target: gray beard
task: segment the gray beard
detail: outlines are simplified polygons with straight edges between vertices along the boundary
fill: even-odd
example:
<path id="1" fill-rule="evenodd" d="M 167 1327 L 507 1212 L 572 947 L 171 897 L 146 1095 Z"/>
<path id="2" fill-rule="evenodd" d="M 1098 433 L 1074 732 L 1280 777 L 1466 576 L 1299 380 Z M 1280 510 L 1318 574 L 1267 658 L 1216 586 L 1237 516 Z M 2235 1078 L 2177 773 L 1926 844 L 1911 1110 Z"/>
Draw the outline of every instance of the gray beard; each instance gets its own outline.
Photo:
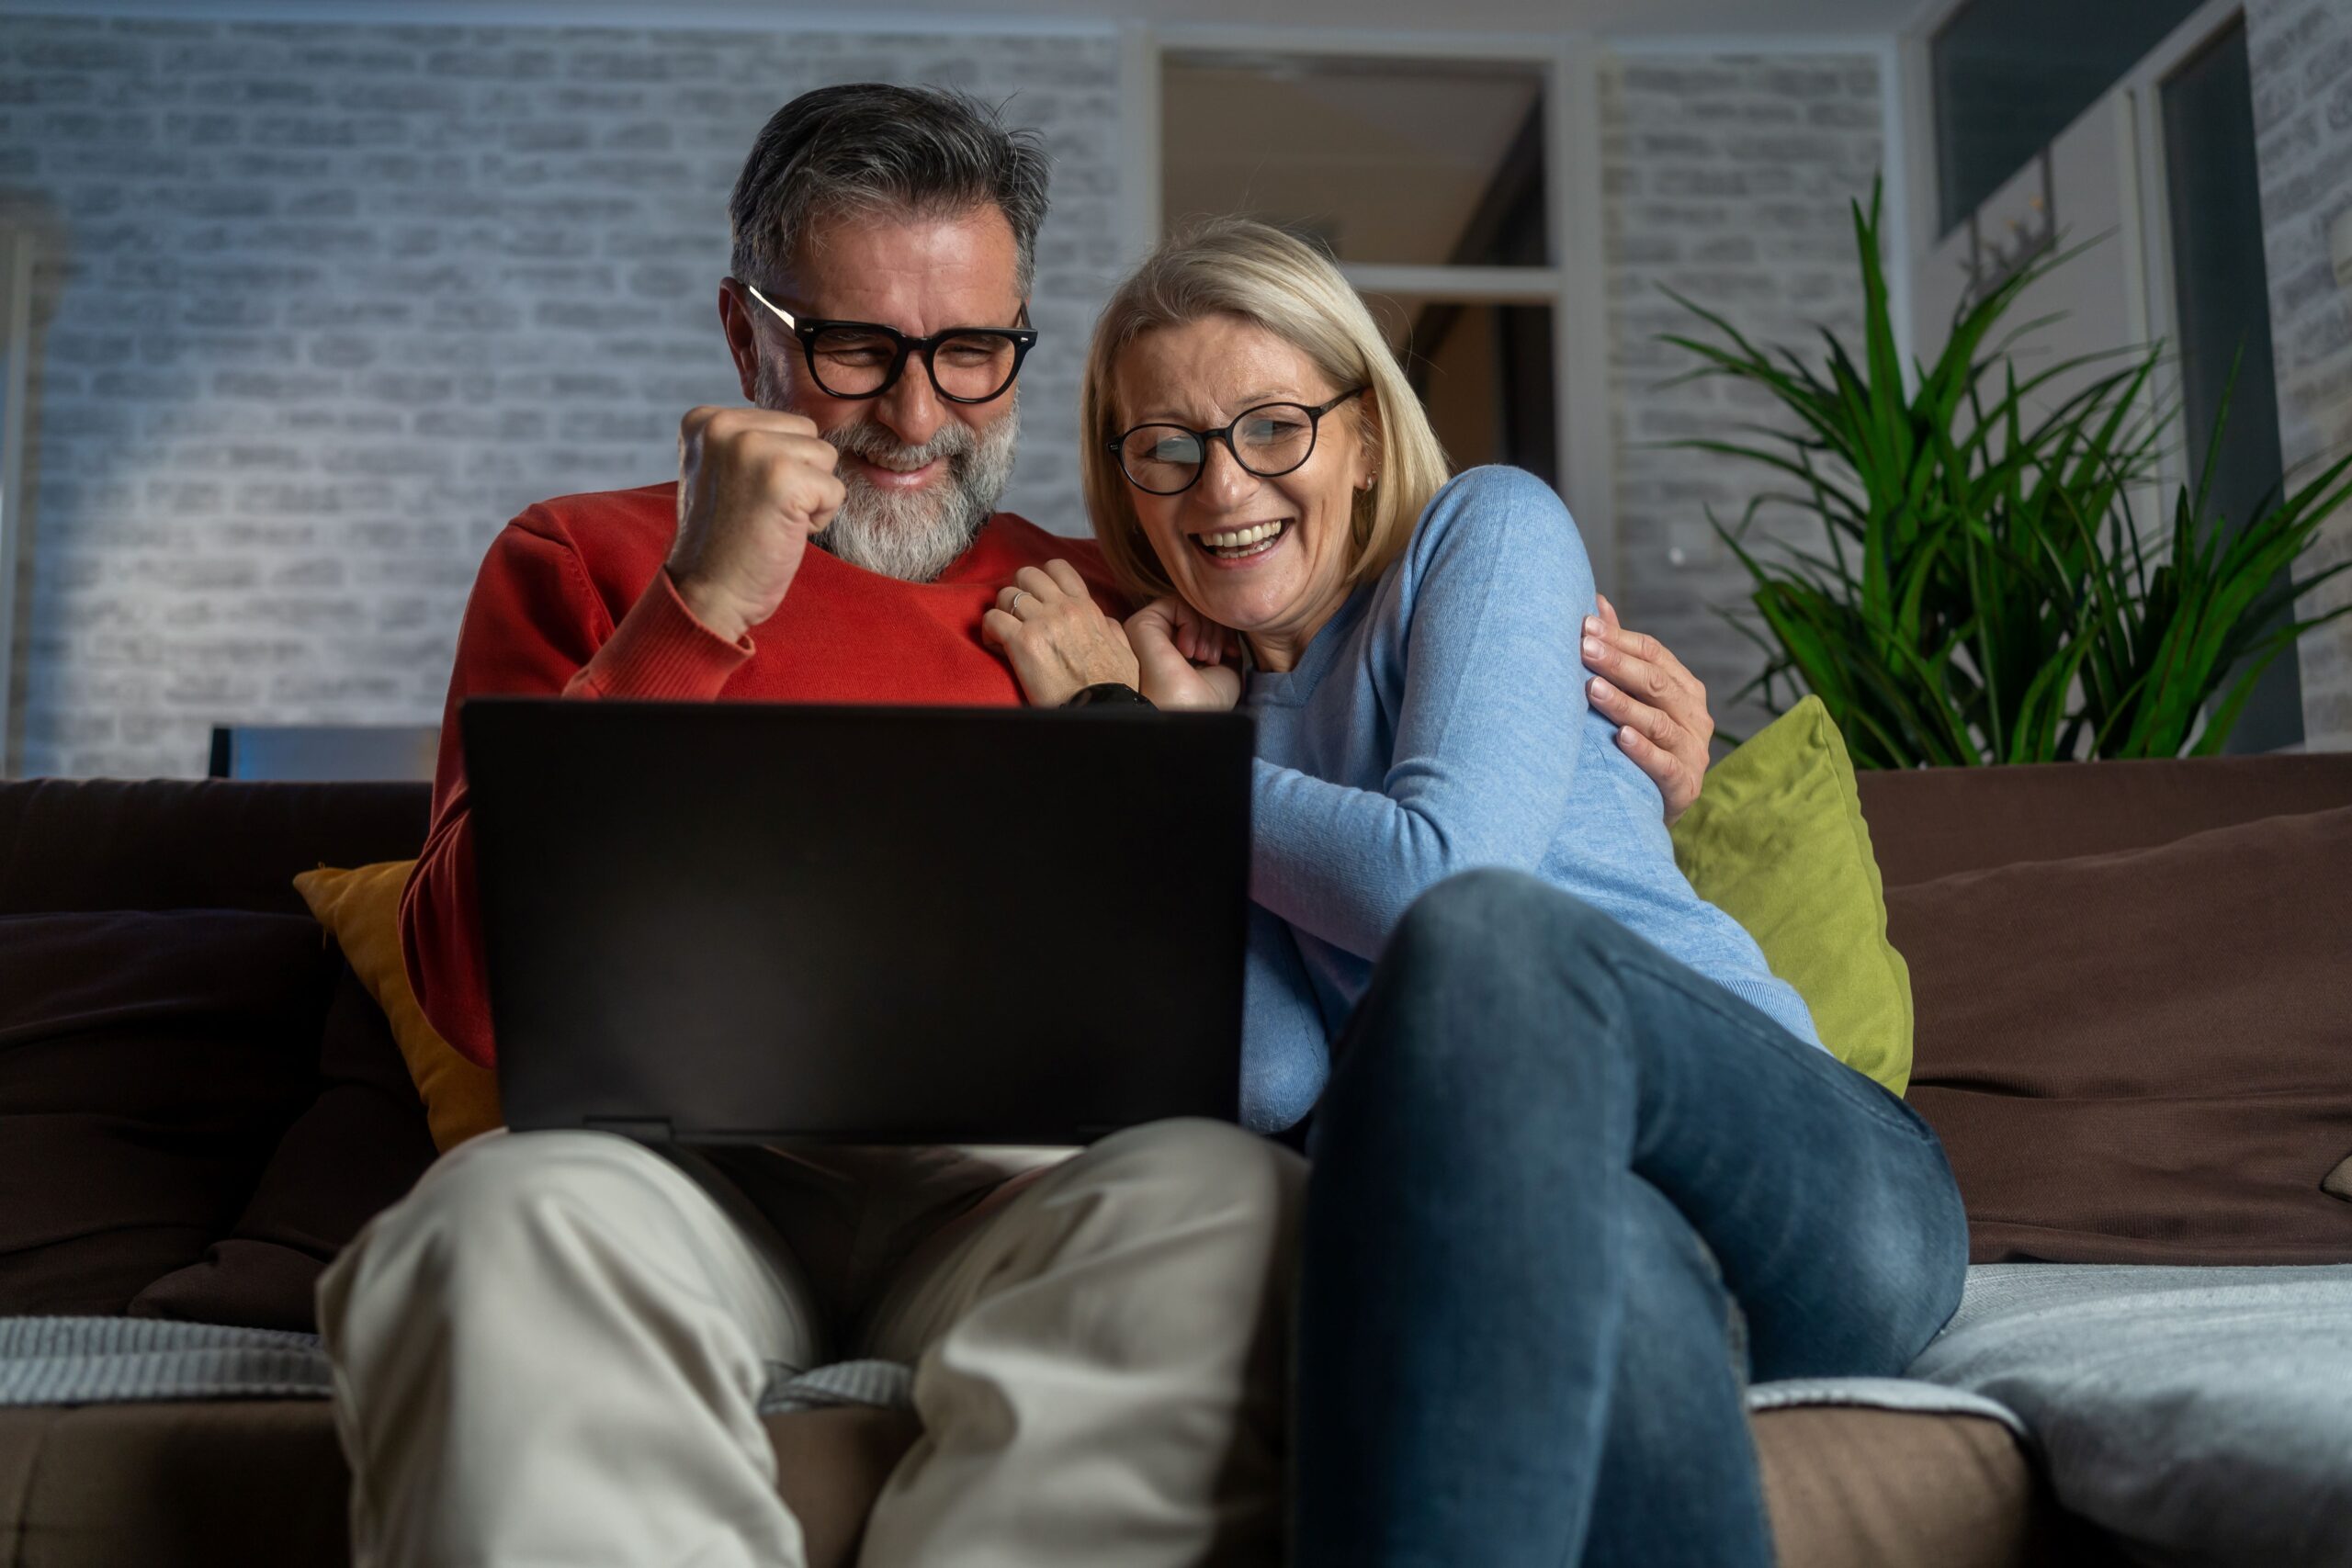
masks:
<path id="1" fill-rule="evenodd" d="M 846 464 L 840 472 L 847 494 L 829 527 L 810 536 L 810 541 L 847 563 L 902 581 L 933 581 L 964 554 L 995 510 L 1012 475 L 1018 432 L 1018 402 L 981 432 L 951 418 L 924 445 L 909 446 L 876 421 L 862 418 L 823 434 L 843 455 L 862 457 L 893 468 L 912 468 L 938 457 L 945 460 L 945 477 L 917 492 L 883 491 Z M 784 390 L 772 378 L 767 360 L 759 366 L 756 389 L 761 407 L 789 412 Z M 922 366 L 910 364 L 904 373 L 922 374 Z"/>

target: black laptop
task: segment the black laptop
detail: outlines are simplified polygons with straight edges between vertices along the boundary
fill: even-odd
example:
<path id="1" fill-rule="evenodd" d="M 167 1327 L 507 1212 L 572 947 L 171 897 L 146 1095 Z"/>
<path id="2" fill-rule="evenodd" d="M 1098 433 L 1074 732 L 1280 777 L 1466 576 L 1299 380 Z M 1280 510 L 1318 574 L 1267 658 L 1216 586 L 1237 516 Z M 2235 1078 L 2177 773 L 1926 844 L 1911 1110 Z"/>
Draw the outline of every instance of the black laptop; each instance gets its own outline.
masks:
<path id="1" fill-rule="evenodd" d="M 677 1141 L 1070 1144 L 1165 1116 L 1237 1118 L 1252 732 L 1248 717 L 1098 706 L 1061 711 L 498 699 L 469 700 L 461 714 L 504 1116 L 513 1128 L 592 1127 Z"/>

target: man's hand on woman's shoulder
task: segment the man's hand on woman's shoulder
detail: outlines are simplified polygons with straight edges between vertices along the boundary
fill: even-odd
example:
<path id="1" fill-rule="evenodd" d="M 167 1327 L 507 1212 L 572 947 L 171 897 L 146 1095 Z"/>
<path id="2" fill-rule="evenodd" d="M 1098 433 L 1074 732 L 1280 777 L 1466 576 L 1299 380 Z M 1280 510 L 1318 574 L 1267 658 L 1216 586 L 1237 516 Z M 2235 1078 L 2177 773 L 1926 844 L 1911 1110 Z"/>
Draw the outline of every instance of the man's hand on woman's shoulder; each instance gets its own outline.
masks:
<path id="1" fill-rule="evenodd" d="M 1595 673 L 1587 689 L 1593 706 L 1619 727 L 1618 745 L 1657 784 L 1664 799 L 1666 820 L 1671 825 L 1699 796 L 1709 761 L 1709 746 L 1714 728 L 1703 686 L 1665 646 L 1650 636 L 1623 629 L 1611 603 L 1602 595 L 1598 602 L 1600 615 L 1587 618 L 1581 632 L 1584 661 Z"/>

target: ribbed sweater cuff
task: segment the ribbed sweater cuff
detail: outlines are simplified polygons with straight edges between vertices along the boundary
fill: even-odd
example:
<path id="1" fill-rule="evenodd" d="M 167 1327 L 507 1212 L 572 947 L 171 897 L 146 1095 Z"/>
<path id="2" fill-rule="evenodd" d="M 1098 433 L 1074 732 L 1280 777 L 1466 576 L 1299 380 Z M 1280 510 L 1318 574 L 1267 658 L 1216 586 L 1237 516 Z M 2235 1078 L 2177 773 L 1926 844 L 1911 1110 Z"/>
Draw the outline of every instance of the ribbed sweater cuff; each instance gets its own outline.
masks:
<path id="1" fill-rule="evenodd" d="M 666 569 L 661 570 L 611 636 L 570 683 L 571 693 L 619 699 L 707 700 L 717 697 L 729 678 L 753 654 L 751 638 L 730 642 L 698 620 L 682 601 Z"/>

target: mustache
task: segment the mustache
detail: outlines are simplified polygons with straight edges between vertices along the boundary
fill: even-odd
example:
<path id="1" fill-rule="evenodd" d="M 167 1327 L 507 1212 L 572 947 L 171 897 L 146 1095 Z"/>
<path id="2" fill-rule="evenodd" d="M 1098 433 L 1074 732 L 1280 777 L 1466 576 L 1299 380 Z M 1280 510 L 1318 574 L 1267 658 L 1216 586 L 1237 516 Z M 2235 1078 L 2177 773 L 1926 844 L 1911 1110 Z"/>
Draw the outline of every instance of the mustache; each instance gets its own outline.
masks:
<path id="1" fill-rule="evenodd" d="M 942 424 L 930 439 L 919 445 L 908 445 L 876 421 L 859 420 L 823 433 L 824 438 L 845 456 L 854 456 L 896 468 L 913 469 L 940 457 L 957 458 L 967 457 L 978 447 L 978 437 L 972 428 L 953 421 Z"/>

